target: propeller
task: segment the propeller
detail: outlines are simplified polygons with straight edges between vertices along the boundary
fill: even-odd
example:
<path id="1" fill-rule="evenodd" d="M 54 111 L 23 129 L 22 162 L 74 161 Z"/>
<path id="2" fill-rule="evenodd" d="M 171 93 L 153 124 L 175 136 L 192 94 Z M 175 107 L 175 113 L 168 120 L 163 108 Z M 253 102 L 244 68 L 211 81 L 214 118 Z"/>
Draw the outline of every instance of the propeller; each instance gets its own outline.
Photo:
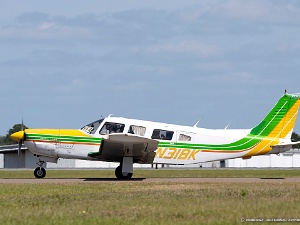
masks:
<path id="1" fill-rule="evenodd" d="M 23 140 L 21 138 L 18 142 L 18 157 L 20 161 L 20 166 L 21 168 L 23 163 L 21 162 L 23 162 L 22 158 L 22 154 L 21 149 Z"/>
<path id="2" fill-rule="evenodd" d="M 23 118 L 22 119 L 21 130 L 10 135 L 12 136 L 10 136 L 14 141 L 18 142 L 18 156 L 20 160 L 20 165 L 22 162 L 22 154 L 21 149 L 23 142 L 25 138 L 25 133 L 24 129 Z"/>
<path id="3" fill-rule="evenodd" d="M 18 155 L 19 159 L 21 154 L 21 158 L 22 160 L 21 149 L 23 143 L 24 137 L 24 129 L 23 118 L 22 116 L 21 130 L 23 133 L 23 135 L 21 139 L 19 139 L 18 144 Z"/>

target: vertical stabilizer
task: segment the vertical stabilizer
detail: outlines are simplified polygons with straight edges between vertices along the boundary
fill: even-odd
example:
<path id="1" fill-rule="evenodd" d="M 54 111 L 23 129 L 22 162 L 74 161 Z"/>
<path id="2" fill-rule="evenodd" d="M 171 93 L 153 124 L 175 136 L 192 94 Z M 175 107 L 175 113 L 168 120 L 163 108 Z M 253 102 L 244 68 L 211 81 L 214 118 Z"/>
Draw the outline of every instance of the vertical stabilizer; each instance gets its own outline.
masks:
<path id="1" fill-rule="evenodd" d="M 267 136 L 270 138 L 283 138 L 290 139 L 296 120 L 298 114 L 298 110 L 300 105 L 300 93 L 295 94 L 285 94 L 281 97 L 277 103 L 264 119 L 262 120 L 260 124 L 255 127 L 251 130 L 251 134 L 257 136 Z"/>

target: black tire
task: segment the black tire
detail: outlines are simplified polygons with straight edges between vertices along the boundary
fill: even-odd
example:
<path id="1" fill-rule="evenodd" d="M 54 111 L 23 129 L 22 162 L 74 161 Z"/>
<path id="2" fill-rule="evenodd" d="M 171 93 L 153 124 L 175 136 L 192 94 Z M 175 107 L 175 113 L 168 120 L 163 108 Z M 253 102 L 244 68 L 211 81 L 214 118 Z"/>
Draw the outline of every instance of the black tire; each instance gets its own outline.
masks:
<path id="1" fill-rule="evenodd" d="M 127 173 L 127 175 L 122 177 L 125 177 L 122 179 L 131 179 L 133 175 L 133 173 Z"/>
<path id="2" fill-rule="evenodd" d="M 37 167 L 34 171 L 34 176 L 37 178 L 44 178 L 46 175 L 46 170 L 42 167 Z"/>
<path id="3" fill-rule="evenodd" d="M 121 179 L 122 179 L 122 170 L 121 166 L 118 166 L 115 170 L 115 174 L 116 178 Z"/>
<path id="4" fill-rule="evenodd" d="M 126 173 L 126 175 L 122 173 L 122 168 L 123 167 L 119 166 L 115 169 L 115 176 L 119 179 L 130 179 L 132 177 L 133 173 Z"/>

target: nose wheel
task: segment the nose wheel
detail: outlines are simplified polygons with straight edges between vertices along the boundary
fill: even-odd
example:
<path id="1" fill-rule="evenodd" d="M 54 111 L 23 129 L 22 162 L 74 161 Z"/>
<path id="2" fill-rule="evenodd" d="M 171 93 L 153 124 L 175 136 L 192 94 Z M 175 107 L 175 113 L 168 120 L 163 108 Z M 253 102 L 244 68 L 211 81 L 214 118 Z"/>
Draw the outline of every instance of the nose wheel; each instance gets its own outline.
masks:
<path id="1" fill-rule="evenodd" d="M 42 167 L 37 167 L 34 171 L 34 176 L 37 178 L 44 178 L 46 175 L 46 170 Z"/>
<path id="2" fill-rule="evenodd" d="M 46 171 L 43 167 L 43 166 L 45 163 L 44 161 L 40 161 L 37 163 L 38 167 L 34 170 L 34 176 L 37 178 L 44 178 L 46 175 Z"/>

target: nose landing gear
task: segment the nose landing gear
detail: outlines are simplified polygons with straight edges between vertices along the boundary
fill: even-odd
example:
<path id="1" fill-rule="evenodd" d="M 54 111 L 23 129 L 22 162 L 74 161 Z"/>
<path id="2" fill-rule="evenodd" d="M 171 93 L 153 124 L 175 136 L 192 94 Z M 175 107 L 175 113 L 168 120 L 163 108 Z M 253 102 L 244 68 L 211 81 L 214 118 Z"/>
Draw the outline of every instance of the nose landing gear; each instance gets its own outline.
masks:
<path id="1" fill-rule="evenodd" d="M 44 178 L 46 175 L 46 171 L 44 167 L 43 169 L 43 165 L 46 163 L 44 161 L 40 161 L 37 163 L 38 167 L 34 170 L 34 176 L 37 178 Z"/>

